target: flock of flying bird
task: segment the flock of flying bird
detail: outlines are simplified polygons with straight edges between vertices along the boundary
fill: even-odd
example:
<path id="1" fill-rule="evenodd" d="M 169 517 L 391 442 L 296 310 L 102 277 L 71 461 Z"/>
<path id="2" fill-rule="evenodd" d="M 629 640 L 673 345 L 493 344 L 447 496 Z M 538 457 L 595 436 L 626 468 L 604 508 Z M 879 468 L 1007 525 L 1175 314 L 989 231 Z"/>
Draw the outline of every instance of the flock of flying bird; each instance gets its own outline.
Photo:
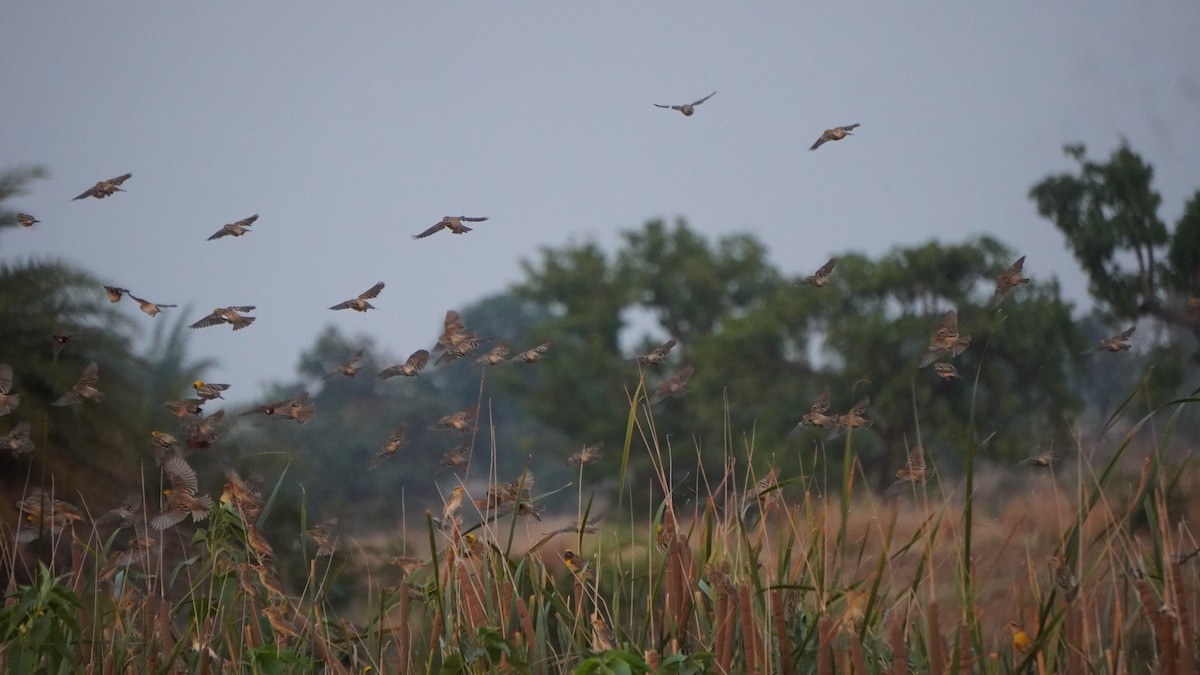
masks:
<path id="1" fill-rule="evenodd" d="M 152 545 L 151 531 L 161 531 L 191 518 L 194 522 L 207 518 L 214 502 L 200 490 L 195 472 L 185 459 L 193 452 L 210 447 L 216 440 L 225 410 L 203 416 L 202 406 L 221 397 L 230 384 L 193 382 L 196 398 L 165 402 L 165 407 L 184 422 L 182 438 L 158 430 L 151 433 L 155 456 L 169 484 L 162 509 L 139 526 L 138 537 L 132 550 L 113 555 L 110 566 L 130 566 Z M 466 357 L 494 339 L 468 332 L 457 311 L 447 311 L 442 332 L 432 350 L 420 349 L 402 363 L 383 369 L 376 378 L 417 377 L 437 352 L 436 367 Z M 957 311 L 945 313 L 918 366 L 931 366 L 941 379 L 961 378 L 956 368 L 942 358 L 959 356 L 970 344 L 971 337 L 959 333 Z M 864 416 L 870 401 L 865 396 L 844 414 L 829 414 L 832 393 L 826 387 L 789 436 L 809 428 L 825 429 L 832 438 L 850 429 L 870 427 L 871 421 Z M 36 523 L 53 533 L 82 518 L 77 507 L 37 491 L 17 504 L 27 524 Z M 241 414 L 290 419 L 303 426 L 317 411 L 303 390 L 294 397 L 261 405 Z M 474 360 L 485 367 L 511 363 L 538 363 L 552 346 L 548 341 L 511 356 L 511 342 L 503 339 Z M 536 516 L 537 510 L 528 499 L 528 483 L 495 487 L 475 505 L 487 509 L 510 505 L 522 513 Z M 193 330 L 227 324 L 236 332 L 254 324 L 253 305 L 235 305 L 217 308 L 190 325 Z M 60 406 L 102 402 L 97 363 L 90 362 L 75 385 L 52 404 Z M 230 468 L 222 501 L 233 503 L 244 516 L 255 511 L 262 494 Z M 927 478 L 922 450 L 916 448 L 886 494 L 890 496 Z M 647 397 L 649 405 L 684 394 L 695 368 L 685 365 Z M 1013 289 L 1030 281 L 1022 276 L 1023 256 L 998 277 L 991 307 L 995 309 Z M 466 223 L 486 222 L 488 217 L 448 216 L 412 238 L 423 239 L 444 230 L 460 235 L 473 231 Z M 7 435 L 0 437 L 0 446 L 17 455 L 34 451 L 28 421 L 20 421 Z M 13 392 L 14 374 L 10 364 L 0 364 L 0 417 L 19 407 L 20 395 Z M 126 288 L 105 285 L 106 297 L 115 304 L 127 295 L 151 318 L 176 305 L 152 302 L 136 296 Z M 406 444 L 406 425 L 397 426 L 370 460 L 367 469 L 374 470 Z M 129 173 L 98 182 L 72 200 L 104 199 L 124 190 L 121 186 L 133 176 Z M 443 416 L 431 428 L 472 432 L 479 411 L 474 408 Z M 329 308 L 366 313 L 386 286 L 381 281 L 364 292 Z M 135 525 L 142 503 L 140 494 L 105 515 L 101 521 Z M 257 214 L 221 227 L 208 240 L 245 236 L 258 219 Z M 663 364 L 677 341 L 670 339 L 643 355 L 631 359 L 649 367 Z M 834 258 L 797 284 L 821 288 L 829 284 L 838 259 Z M 318 553 L 330 553 L 333 521 L 324 521 L 307 533 L 318 544 Z M 826 129 L 809 149 L 850 137 L 860 123 Z M 1095 349 L 1117 352 L 1129 349 L 1133 328 L 1100 342 Z M 444 454 L 442 465 L 463 468 L 469 461 L 470 445 L 463 444 Z M 359 351 L 324 377 L 355 376 L 364 352 Z M 652 104 L 691 117 L 697 107 L 714 97 L 715 93 L 681 105 Z M 461 485 L 454 490 L 443 514 L 445 520 L 453 520 L 463 495 Z M 571 461 L 585 464 L 599 457 L 599 446 L 590 446 L 572 456 Z M 17 541 L 30 541 L 38 536 L 38 528 L 18 526 Z M 55 359 L 72 336 L 55 334 L 51 340 Z M 41 222 L 29 214 L 19 213 L 16 222 L 25 228 Z M 1046 455 L 1026 460 L 1033 465 L 1048 466 L 1055 457 Z M 254 548 L 269 552 L 269 546 L 254 533 Z M 758 485 L 755 493 L 767 493 L 770 486 Z"/>

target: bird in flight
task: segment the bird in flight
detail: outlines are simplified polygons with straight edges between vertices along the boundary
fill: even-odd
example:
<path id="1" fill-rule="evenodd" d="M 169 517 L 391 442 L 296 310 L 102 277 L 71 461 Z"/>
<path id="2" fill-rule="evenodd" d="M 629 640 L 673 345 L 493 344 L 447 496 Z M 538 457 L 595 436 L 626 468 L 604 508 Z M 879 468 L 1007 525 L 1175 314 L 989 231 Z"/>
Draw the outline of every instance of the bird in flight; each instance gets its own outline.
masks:
<path id="1" fill-rule="evenodd" d="M 808 427 L 830 428 L 837 424 L 837 415 L 827 415 L 830 406 L 831 392 L 830 388 L 826 387 L 811 406 L 809 412 L 803 415 L 802 419 L 797 425 L 787 436 L 789 437 Z"/>
<path id="2" fill-rule="evenodd" d="M 419 234 L 412 236 L 416 239 L 424 238 L 436 233 L 443 229 L 448 229 L 454 234 L 464 234 L 473 230 L 462 223 L 467 222 L 482 222 L 488 220 L 488 217 L 475 217 L 459 216 L 457 217 L 445 216 L 441 221 Z"/>
<path id="3" fill-rule="evenodd" d="M 551 345 L 551 342 L 546 342 L 522 352 L 512 359 L 511 362 L 522 361 L 528 363 L 538 363 L 548 351 Z"/>
<path id="4" fill-rule="evenodd" d="M 254 310 L 256 306 L 231 306 L 227 307 L 214 309 L 211 314 L 190 325 L 189 328 L 195 329 L 219 325 L 223 323 L 231 324 L 234 331 L 247 327 L 256 320 L 256 317 L 245 316 L 241 314 Z"/>
<path id="5" fill-rule="evenodd" d="M 1123 332 L 1110 338 L 1100 339 L 1095 349 L 1112 352 L 1118 352 L 1128 350 L 1131 346 L 1130 339 L 1136 328 L 1136 324 Z"/>
<path id="6" fill-rule="evenodd" d="M 0 363 L 0 416 L 6 415 L 18 407 L 20 400 L 20 395 L 16 393 L 10 393 L 13 383 L 14 374 L 11 365 L 6 363 Z"/>
<path id="7" fill-rule="evenodd" d="M 130 172 L 126 174 L 110 179 L 97 182 L 94 186 L 72 199 L 72 201 L 93 197 L 97 199 L 102 199 L 112 195 L 118 191 L 123 191 L 119 186 L 133 176 Z"/>
<path id="8" fill-rule="evenodd" d="M 919 363 L 919 367 L 926 367 L 932 364 L 942 356 L 948 353 L 956 356 L 960 354 L 970 345 L 971 336 L 960 336 L 958 326 L 958 319 L 956 310 L 951 309 L 943 317 L 941 325 L 935 334 L 929 341 L 929 348 Z"/>
<path id="9" fill-rule="evenodd" d="M 430 355 L 429 351 L 422 349 L 413 353 L 404 363 L 390 367 L 380 372 L 377 376 L 378 379 L 386 379 L 397 376 L 414 377 L 418 377 L 421 370 L 427 365 Z"/>
<path id="10" fill-rule="evenodd" d="M 997 282 L 995 292 L 992 300 L 990 304 L 990 309 L 996 309 L 1010 292 L 1018 286 L 1022 284 L 1029 283 L 1029 279 L 1022 276 L 1022 272 L 1025 256 L 1021 256 L 1020 258 L 1001 274 L 997 278 Z"/>
<path id="11" fill-rule="evenodd" d="M 650 366 L 658 365 L 664 362 L 667 358 L 670 352 L 676 345 L 677 341 L 672 338 L 654 348 L 646 354 L 633 357 L 634 361 Z"/>
<path id="12" fill-rule="evenodd" d="M 23 227 L 31 227 L 35 224 L 41 222 L 31 215 L 23 213 L 18 213 L 16 216 L 16 220 L 19 225 Z"/>
<path id="13" fill-rule="evenodd" d="M 111 303 L 116 303 L 120 301 L 124 294 L 129 294 L 130 292 L 128 289 L 106 285 L 104 286 L 107 296 Z"/>
<path id="14" fill-rule="evenodd" d="M 129 295 L 131 299 L 138 303 L 141 310 L 150 316 L 155 316 L 162 312 L 162 308 L 172 308 L 178 306 L 175 304 L 165 304 L 153 303 L 135 296 L 130 293 Z"/>
<path id="15" fill-rule="evenodd" d="M 796 285 L 810 285 L 818 287 L 822 287 L 827 286 L 830 282 L 830 276 L 835 267 L 837 262 L 837 258 L 833 257 L 813 274 L 804 278 Z"/>
<path id="16" fill-rule="evenodd" d="M 248 228 L 252 226 L 259 216 L 256 214 L 233 223 L 226 224 L 219 230 L 213 234 L 208 239 L 209 241 L 228 236 L 240 237 L 249 231 Z"/>
<path id="17" fill-rule="evenodd" d="M 685 116 L 692 116 L 695 111 L 695 107 L 700 105 L 716 94 L 716 90 L 709 95 L 690 103 L 678 105 L 671 105 L 653 104 L 654 106 L 665 109 L 669 109 L 679 111 Z"/>
<path id="18" fill-rule="evenodd" d="M 690 365 L 686 365 L 677 373 L 669 379 L 661 383 L 655 392 L 649 399 L 648 403 L 652 406 L 669 397 L 677 397 L 681 396 L 685 393 L 689 381 L 694 372 L 694 368 Z"/>
<path id="19" fill-rule="evenodd" d="M 359 350 L 346 361 L 339 365 L 332 371 L 324 375 L 323 379 L 329 379 L 338 375 L 342 375 L 353 378 L 360 369 L 359 363 L 363 356 L 363 350 Z"/>
<path id="20" fill-rule="evenodd" d="M 815 150 L 828 141 L 837 141 L 842 139 L 849 135 L 853 135 L 851 132 L 856 128 L 862 125 L 855 123 L 850 125 L 826 129 L 813 145 L 810 147 L 810 151 Z"/>
<path id="21" fill-rule="evenodd" d="M 377 309 L 367 301 L 376 298 L 381 292 L 385 286 L 384 282 L 379 282 L 358 296 L 357 298 L 351 299 L 330 307 L 331 310 L 352 309 L 359 312 L 365 312 L 370 309 Z"/>
<path id="22" fill-rule="evenodd" d="M 68 406 L 78 404 L 86 399 L 97 403 L 103 400 L 105 394 L 94 387 L 98 382 L 98 365 L 93 360 L 85 369 L 78 381 L 71 390 L 51 404 L 57 406 Z"/>

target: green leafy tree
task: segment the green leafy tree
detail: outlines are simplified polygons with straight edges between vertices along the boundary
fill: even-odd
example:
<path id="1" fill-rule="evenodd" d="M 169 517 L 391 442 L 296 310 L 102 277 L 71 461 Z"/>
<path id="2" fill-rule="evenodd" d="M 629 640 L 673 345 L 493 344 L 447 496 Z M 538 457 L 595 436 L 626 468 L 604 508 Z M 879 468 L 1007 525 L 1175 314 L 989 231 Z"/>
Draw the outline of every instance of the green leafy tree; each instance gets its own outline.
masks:
<path id="1" fill-rule="evenodd" d="M 1078 163 L 1078 172 L 1049 176 L 1031 188 L 1030 195 L 1040 215 L 1049 219 L 1064 235 L 1068 246 L 1088 276 L 1092 295 L 1106 306 L 1114 318 L 1134 320 L 1145 314 L 1188 331 L 1200 340 L 1200 312 L 1185 306 L 1180 295 L 1200 296 L 1200 192 L 1191 199 L 1174 230 L 1170 231 L 1158 215 L 1162 197 L 1152 187 L 1153 168 L 1123 142 L 1103 164 L 1088 158 L 1083 144 L 1066 146 L 1064 151 Z"/>

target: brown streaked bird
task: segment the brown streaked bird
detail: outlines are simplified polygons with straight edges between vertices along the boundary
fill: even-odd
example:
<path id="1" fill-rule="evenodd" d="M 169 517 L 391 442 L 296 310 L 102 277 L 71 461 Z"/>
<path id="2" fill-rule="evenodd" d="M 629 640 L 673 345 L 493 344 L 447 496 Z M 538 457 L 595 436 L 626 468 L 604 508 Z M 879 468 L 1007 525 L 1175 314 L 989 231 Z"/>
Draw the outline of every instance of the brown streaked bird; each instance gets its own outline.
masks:
<path id="1" fill-rule="evenodd" d="M 399 569 L 402 574 L 402 578 L 406 578 L 427 565 L 428 561 L 409 556 L 394 556 L 389 559 L 389 564 Z"/>
<path id="2" fill-rule="evenodd" d="M 195 523 L 207 519 L 213 506 L 212 499 L 206 495 L 198 495 L 198 483 L 195 471 L 185 460 L 177 456 L 172 456 L 165 461 L 162 468 L 170 484 L 170 488 L 163 491 L 167 496 L 165 508 L 150 520 L 151 527 L 156 530 L 164 530 L 178 524 L 190 516 Z"/>
<path id="3" fill-rule="evenodd" d="M 233 223 L 226 224 L 219 230 L 213 234 L 208 239 L 209 241 L 221 238 L 227 236 L 239 237 L 250 231 L 249 229 L 260 216 L 256 214 Z"/>
<path id="4" fill-rule="evenodd" d="M 218 437 L 217 429 L 223 419 L 225 410 L 219 410 L 205 417 L 192 419 L 187 422 L 186 426 L 190 435 L 185 442 L 185 447 L 190 450 L 207 449 Z"/>
<path id="5" fill-rule="evenodd" d="M 125 294 L 130 294 L 129 290 L 124 288 L 106 285 L 104 287 L 108 300 L 112 303 L 116 303 L 120 301 Z"/>
<path id="6" fill-rule="evenodd" d="M 854 124 L 826 129 L 821 136 L 810 148 L 810 151 L 815 150 L 826 142 L 842 140 L 849 135 L 853 135 L 851 132 L 856 128 L 862 125 L 858 123 Z"/>
<path id="7" fill-rule="evenodd" d="M 338 523 L 337 517 L 327 519 L 316 524 L 306 531 L 306 536 L 314 542 L 318 547 L 315 553 L 316 557 L 331 556 L 335 552 L 336 538 L 334 535 L 334 529 Z"/>
<path id="8" fill-rule="evenodd" d="M 480 222 L 487 221 L 489 217 L 473 217 L 461 216 L 457 217 L 445 216 L 440 222 L 427 229 L 421 233 L 413 236 L 416 239 L 424 238 L 432 235 L 443 229 L 447 229 L 454 234 L 464 234 L 474 229 L 462 224 L 465 222 Z"/>
<path id="9" fill-rule="evenodd" d="M 277 401 L 262 405 L 240 414 L 244 416 L 254 414 L 261 414 L 283 418 L 294 419 L 299 425 L 303 425 L 309 421 L 315 413 L 315 403 L 308 403 L 308 393 L 301 390 L 295 398 Z"/>
<path id="10" fill-rule="evenodd" d="M 386 441 L 379 449 L 368 465 L 368 471 L 373 470 L 396 453 L 401 448 L 407 443 L 406 434 L 406 424 L 401 424 L 393 430 Z"/>
<path id="11" fill-rule="evenodd" d="M 958 356 L 970 345 L 971 335 L 959 336 L 958 317 L 956 310 L 951 309 L 944 314 L 941 324 L 934 336 L 930 338 L 928 349 L 920 360 L 919 367 L 927 367 L 946 354 Z"/>
<path id="12" fill-rule="evenodd" d="M 473 350 L 483 344 L 493 339 L 490 337 L 477 337 L 474 332 L 459 334 L 453 337 L 454 343 L 448 346 L 444 347 L 444 351 L 434 364 L 440 367 L 448 364 L 467 355 Z"/>
<path id="13" fill-rule="evenodd" d="M 67 344 L 74 336 L 71 334 L 54 334 L 51 338 L 52 360 L 56 362 L 58 357 Z"/>
<path id="14" fill-rule="evenodd" d="M 1136 324 L 1122 333 L 1115 335 L 1110 338 L 1100 339 L 1095 349 L 1098 351 L 1108 351 L 1114 353 L 1131 349 L 1130 339 L 1136 328 Z"/>
<path id="15" fill-rule="evenodd" d="M 19 421 L 6 435 L 0 437 L 0 448 L 9 449 L 14 457 L 33 452 L 35 446 L 31 439 L 31 429 L 29 421 Z"/>
<path id="16" fill-rule="evenodd" d="M 1023 265 L 1026 257 L 1022 256 L 1006 270 L 997 277 L 996 289 L 992 300 L 989 306 L 992 309 L 996 309 L 1010 292 L 1020 285 L 1028 283 L 1031 280 L 1022 276 Z"/>
<path id="17" fill-rule="evenodd" d="M 429 351 L 421 349 L 409 356 L 405 363 L 390 367 L 380 372 L 376 377 L 382 380 L 397 376 L 414 377 L 419 377 L 419 373 L 424 369 L 428 362 L 430 355 Z"/>
<path id="18" fill-rule="evenodd" d="M 141 522 L 140 514 L 143 506 L 143 499 L 141 494 L 135 493 L 128 496 L 121 504 L 106 512 L 97 519 L 96 524 L 117 523 L 117 528 L 133 526 Z"/>
<path id="19" fill-rule="evenodd" d="M 129 295 L 131 299 L 139 304 L 139 308 L 145 313 L 152 317 L 160 314 L 163 308 L 173 308 L 179 306 L 176 304 L 169 304 L 153 303 L 135 296 L 130 293 Z"/>
<path id="20" fill-rule="evenodd" d="M 808 427 L 831 428 L 836 425 L 838 415 L 825 415 L 830 406 L 831 392 L 830 388 L 826 387 L 813 403 L 809 410 L 793 430 L 787 436 L 789 437 Z"/>
<path id="21" fill-rule="evenodd" d="M 494 366 L 504 363 L 511 348 L 511 344 L 509 340 L 503 340 L 485 354 L 477 359 L 476 362 L 481 364 Z"/>
<path id="22" fill-rule="evenodd" d="M 582 465 L 590 463 L 599 459 L 602 455 L 603 442 L 598 443 L 586 446 L 579 451 L 571 455 L 568 459 L 569 463 Z"/>
<path id="23" fill-rule="evenodd" d="M 1064 559 L 1058 556 L 1052 556 L 1050 559 L 1055 568 L 1054 575 L 1055 582 L 1067 602 L 1072 601 L 1078 593 L 1079 587 L 1079 583 L 1072 569 L 1066 563 Z"/>
<path id="24" fill-rule="evenodd" d="M 776 467 L 771 467 L 767 475 L 761 479 L 745 494 L 741 511 L 743 519 L 750 508 L 757 502 L 764 513 L 773 505 L 782 502 L 782 496 L 779 490 L 778 473 Z"/>
<path id="25" fill-rule="evenodd" d="M 233 332 L 251 325 L 257 317 L 245 316 L 243 314 L 254 310 L 256 306 L 231 306 L 215 309 L 207 316 L 190 325 L 189 328 L 196 329 L 225 324 L 231 324 Z"/>
<path id="26" fill-rule="evenodd" d="M 23 516 L 14 539 L 18 543 L 25 543 L 36 540 L 40 534 L 48 534 L 52 537 L 58 536 L 65 528 L 83 520 L 83 513 L 72 504 L 63 500 L 51 498 L 51 494 L 36 488 L 26 497 L 15 504 Z"/>
<path id="27" fill-rule="evenodd" d="M 96 388 L 98 381 L 98 366 L 93 360 L 85 369 L 79 380 L 73 387 L 71 391 L 65 394 L 53 403 L 54 406 L 67 406 L 79 404 L 84 400 L 90 400 L 99 404 L 103 399 L 105 394 Z"/>
<path id="28" fill-rule="evenodd" d="M 287 617 L 286 614 L 288 610 L 285 608 L 279 608 L 272 606 L 267 606 L 262 608 L 263 615 L 266 616 L 271 626 L 276 642 L 282 642 L 284 638 L 297 639 L 302 639 L 302 635 Z"/>
<path id="29" fill-rule="evenodd" d="M 23 227 L 31 227 L 35 224 L 42 222 L 31 215 L 23 213 L 17 213 L 16 218 L 17 224 Z"/>
<path id="30" fill-rule="evenodd" d="M 1061 451 L 1053 448 L 1049 450 L 1042 451 L 1035 455 L 1020 461 L 1018 465 L 1026 465 L 1038 468 L 1047 468 L 1057 463 L 1061 458 Z"/>
<path id="31" fill-rule="evenodd" d="M 512 359 L 511 362 L 515 362 L 520 361 L 533 364 L 538 363 L 548 351 L 552 343 L 546 342 L 522 352 Z"/>
<path id="32" fill-rule="evenodd" d="M 461 318 L 460 314 L 455 310 L 451 309 L 446 312 L 443 323 L 443 333 L 437 340 L 437 342 L 433 348 L 433 352 L 439 352 L 447 348 L 452 347 L 461 342 L 461 335 L 465 330 L 465 325 Z"/>
<path id="33" fill-rule="evenodd" d="M 591 618 L 593 630 L 591 636 L 591 647 L 594 652 L 605 652 L 617 649 L 617 640 L 614 632 L 611 628 L 608 623 L 598 611 L 594 611 Z"/>
<path id="34" fill-rule="evenodd" d="M 20 394 L 14 393 L 10 393 L 13 383 L 14 373 L 11 365 L 7 363 L 0 363 L 0 416 L 7 415 L 19 406 L 21 399 Z"/>
<path id="35" fill-rule="evenodd" d="M 340 303 L 329 308 L 333 310 L 351 309 L 360 312 L 365 312 L 369 309 L 378 309 L 367 301 L 376 298 L 381 292 L 386 285 L 382 280 L 355 298 Z"/>
<path id="36" fill-rule="evenodd" d="M 798 285 L 809 285 L 817 287 L 825 287 L 831 282 L 831 275 L 837 263 L 837 257 L 833 257 L 812 275 L 806 277 L 795 284 Z"/>
<path id="37" fill-rule="evenodd" d="M 456 447 L 445 453 L 440 460 L 440 466 L 448 466 L 456 468 L 465 468 L 469 463 L 471 449 L 469 445 L 465 444 Z"/>
<path id="38" fill-rule="evenodd" d="M 694 367 L 690 365 L 686 365 L 672 377 L 661 383 L 655 392 L 649 399 L 648 403 L 652 406 L 669 397 L 679 397 L 686 393 L 688 383 L 694 372 Z"/>
<path id="39" fill-rule="evenodd" d="M 196 380 L 191 384 L 198 398 L 202 400 L 206 400 L 223 399 L 222 392 L 230 388 L 231 384 L 213 383 L 207 383 L 201 380 Z"/>
<path id="40" fill-rule="evenodd" d="M 478 414 L 478 407 L 473 407 L 443 417 L 436 422 L 433 428 L 443 430 L 453 430 L 463 433 L 468 433 L 472 430 L 474 422 Z"/>
<path id="41" fill-rule="evenodd" d="M 672 338 L 654 348 L 648 354 L 635 356 L 632 360 L 645 365 L 652 366 L 663 364 L 672 350 L 678 342 Z"/>
<path id="42" fill-rule="evenodd" d="M 330 379 L 338 375 L 342 375 L 348 377 L 354 377 L 360 369 L 359 363 L 363 357 L 364 351 L 360 349 L 346 361 L 338 366 L 331 372 L 323 376 L 323 379 Z"/>
<path id="43" fill-rule="evenodd" d="M 110 179 L 97 182 L 94 186 L 72 199 L 72 201 L 93 197 L 97 199 L 102 199 L 112 195 L 118 191 L 123 191 L 119 186 L 133 176 L 130 172 L 126 174 Z"/>
<path id="44" fill-rule="evenodd" d="M 710 94 L 700 99 L 687 104 L 675 105 L 652 104 L 656 107 L 679 111 L 686 117 L 694 115 L 696 106 L 700 105 L 709 99 L 718 92 L 715 91 Z"/>
<path id="45" fill-rule="evenodd" d="M 934 371 L 937 376 L 943 380 L 948 381 L 956 379 L 963 379 L 956 367 L 949 363 L 945 362 L 938 362 L 933 364 Z"/>
<path id="46" fill-rule="evenodd" d="M 870 402 L 870 396 L 862 398 L 847 413 L 837 416 L 836 424 L 830 432 L 828 438 L 837 438 L 848 430 L 859 428 L 867 428 L 871 426 L 872 422 L 863 416 Z"/>
<path id="47" fill-rule="evenodd" d="M 184 399 L 180 400 L 173 400 L 164 402 L 163 406 L 167 408 L 171 413 L 177 417 L 184 418 L 190 416 L 199 415 L 202 411 L 202 406 L 206 401 L 203 399 Z"/>
<path id="48" fill-rule="evenodd" d="M 923 483 L 928 479 L 923 447 L 918 445 L 909 450 L 906 467 L 895 471 L 896 480 L 884 493 L 884 499 L 899 495 L 908 485 L 918 485 Z"/>

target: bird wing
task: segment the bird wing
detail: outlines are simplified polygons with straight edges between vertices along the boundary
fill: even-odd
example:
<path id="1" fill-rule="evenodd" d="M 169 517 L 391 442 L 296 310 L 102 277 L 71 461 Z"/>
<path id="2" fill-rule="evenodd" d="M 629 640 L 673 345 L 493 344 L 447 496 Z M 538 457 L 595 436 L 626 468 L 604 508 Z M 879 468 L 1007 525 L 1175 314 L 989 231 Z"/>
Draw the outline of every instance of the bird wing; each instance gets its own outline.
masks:
<path id="1" fill-rule="evenodd" d="M 430 355 L 429 351 L 423 349 L 415 352 L 407 359 L 405 365 L 408 365 L 419 371 L 427 365 Z"/>
<path id="2" fill-rule="evenodd" d="M 0 366 L 0 394 L 8 394 L 11 388 L 13 381 L 13 370 L 10 364 L 2 363 Z"/>
<path id="3" fill-rule="evenodd" d="M 694 101 L 691 105 L 696 106 L 701 104 L 709 99 L 717 93 L 716 90 L 710 94 L 698 100 Z"/>
<path id="4" fill-rule="evenodd" d="M 94 195 L 96 190 L 95 185 L 87 190 L 76 197 L 74 197 L 71 201 L 84 199 L 90 197 Z"/>
<path id="5" fill-rule="evenodd" d="M 238 221 L 234 224 L 241 227 L 248 227 L 252 226 L 259 216 L 256 214 L 242 220 Z"/>
<path id="6" fill-rule="evenodd" d="M 1119 335 L 1118 338 L 1121 340 L 1128 340 L 1136 330 L 1136 324 Z"/>
<path id="7" fill-rule="evenodd" d="M 446 221 L 442 221 L 412 237 L 418 239 L 427 237 L 446 227 Z"/>
<path id="8" fill-rule="evenodd" d="M 459 217 L 459 221 L 474 222 L 481 222 L 486 221 L 490 218 L 486 217 L 470 217 L 463 216 Z"/>
<path id="9" fill-rule="evenodd" d="M 857 415 L 862 415 L 866 410 L 870 401 L 870 396 L 862 398 L 850 411 L 850 414 Z"/>
<path id="10" fill-rule="evenodd" d="M 93 361 L 86 367 L 79 380 L 79 385 L 95 385 L 98 381 L 98 365 Z"/>
<path id="11" fill-rule="evenodd" d="M 105 182 L 115 186 L 118 186 L 122 184 L 127 180 L 132 177 L 132 173 L 125 173 L 127 174 L 110 179 Z"/>
<path id="12" fill-rule="evenodd" d="M 831 391 L 829 387 L 826 387 L 813 404 L 810 409 L 810 412 L 823 414 L 828 410 L 830 405 Z"/>
<path id="13" fill-rule="evenodd" d="M 837 258 L 833 256 L 827 263 L 817 270 L 814 276 L 821 277 L 828 277 L 836 266 Z"/>
<path id="14" fill-rule="evenodd" d="M 831 139 L 828 134 L 822 134 L 822 136 L 818 138 L 816 142 L 810 147 L 810 151 L 815 150 L 827 141 Z"/>
<path id="15" fill-rule="evenodd" d="M 678 107 L 669 105 L 657 104 L 651 104 L 653 105 L 660 108 L 667 109 L 678 109 Z"/>
<path id="16" fill-rule="evenodd" d="M 225 319 L 219 315 L 214 313 L 203 318 L 190 325 L 189 328 L 196 329 L 219 325 L 225 323 Z"/>
<path id="17" fill-rule="evenodd" d="M 839 130 L 846 132 L 850 132 L 862 125 L 858 123 L 855 123 L 847 126 L 838 127 Z"/>
<path id="18" fill-rule="evenodd" d="M 373 299 L 378 296 L 385 286 L 385 283 L 381 281 L 363 293 L 358 296 L 361 299 Z"/>
<path id="19" fill-rule="evenodd" d="M 221 238 L 231 233 L 231 231 L 227 226 L 223 226 L 222 228 L 213 234 L 206 240 L 210 240 L 209 241 Z"/>
<path id="20" fill-rule="evenodd" d="M 348 309 L 352 307 L 355 303 L 357 299 L 351 299 L 330 307 L 329 309 L 334 310 L 339 310 Z"/>
<path id="21" fill-rule="evenodd" d="M 1023 271 L 1023 265 L 1027 257 L 1023 255 L 1008 269 L 1008 275 L 1016 277 L 1021 275 Z"/>

